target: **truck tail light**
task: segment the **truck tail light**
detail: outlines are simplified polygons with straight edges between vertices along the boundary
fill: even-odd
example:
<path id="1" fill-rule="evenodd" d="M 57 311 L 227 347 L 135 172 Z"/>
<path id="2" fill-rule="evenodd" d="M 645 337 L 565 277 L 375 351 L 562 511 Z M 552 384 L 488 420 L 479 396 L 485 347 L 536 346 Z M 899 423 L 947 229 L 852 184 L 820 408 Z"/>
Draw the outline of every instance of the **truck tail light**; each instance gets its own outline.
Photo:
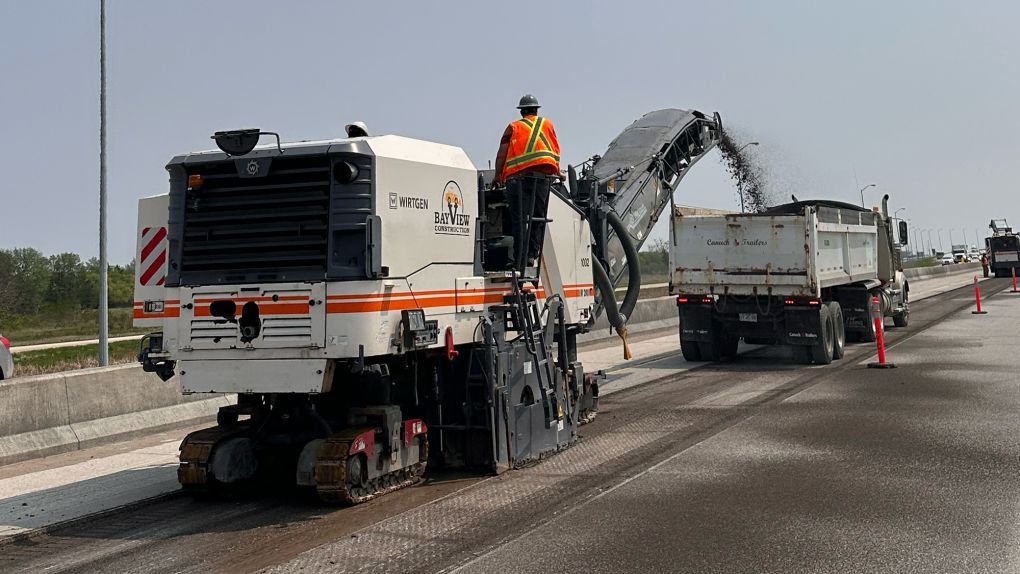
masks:
<path id="1" fill-rule="evenodd" d="M 678 304 L 709 304 L 714 302 L 714 297 L 709 295 L 703 296 L 678 295 L 676 300 Z"/>
<path id="2" fill-rule="evenodd" d="M 787 298 L 783 300 L 785 305 L 816 306 L 821 306 L 821 300 L 817 298 L 803 298 L 797 299 L 791 298 Z"/>
<path id="3" fill-rule="evenodd" d="M 188 176 L 188 189 L 199 189 L 203 184 L 203 176 L 199 174 L 193 174 Z"/>

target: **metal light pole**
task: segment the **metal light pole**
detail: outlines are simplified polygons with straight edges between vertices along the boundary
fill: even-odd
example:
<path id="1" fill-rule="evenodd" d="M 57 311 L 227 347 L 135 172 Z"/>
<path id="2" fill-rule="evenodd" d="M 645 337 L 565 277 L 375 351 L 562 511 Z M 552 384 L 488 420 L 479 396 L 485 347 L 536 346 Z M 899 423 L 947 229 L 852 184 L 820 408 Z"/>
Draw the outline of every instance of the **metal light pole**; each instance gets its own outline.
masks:
<path id="1" fill-rule="evenodd" d="M 940 244 L 939 251 L 945 254 L 941 236 L 941 228 L 939 228 L 938 230 L 937 228 L 937 233 L 939 241 L 939 246 Z"/>
<path id="2" fill-rule="evenodd" d="M 107 228 L 106 159 L 106 64 L 105 41 L 105 0 L 100 0 L 100 155 L 100 211 L 99 284 L 99 364 L 106 367 L 109 363 L 108 328 L 108 272 L 107 249 Z"/>
<path id="3" fill-rule="evenodd" d="M 864 190 L 865 190 L 871 187 L 876 187 L 876 184 L 872 183 L 865 186 L 860 189 L 861 201 L 862 207 L 866 208 L 864 197 Z"/>
<path id="4" fill-rule="evenodd" d="M 745 205 L 744 198 L 742 190 L 738 186 L 738 194 L 740 201 L 741 214 L 745 212 Z M 735 155 L 739 155 L 742 150 L 751 145 L 756 146 L 760 145 L 760 143 L 756 141 L 752 142 L 749 142 L 737 149 Z"/>

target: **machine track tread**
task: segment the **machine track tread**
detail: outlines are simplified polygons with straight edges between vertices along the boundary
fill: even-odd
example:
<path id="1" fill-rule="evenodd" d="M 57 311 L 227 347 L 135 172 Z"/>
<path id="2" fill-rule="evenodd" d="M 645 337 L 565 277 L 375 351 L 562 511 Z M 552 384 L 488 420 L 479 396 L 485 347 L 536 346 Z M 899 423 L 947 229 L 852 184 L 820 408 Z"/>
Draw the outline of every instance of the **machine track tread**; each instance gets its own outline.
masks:
<path id="1" fill-rule="evenodd" d="M 319 449 L 319 456 L 314 469 L 315 486 L 319 499 L 328 503 L 353 505 L 363 503 L 383 494 L 416 484 L 423 478 L 428 458 L 428 443 L 427 434 L 420 435 L 421 447 L 419 454 L 419 462 L 368 480 L 364 485 L 352 483 L 347 476 L 348 458 L 352 442 L 363 433 L 374 429 L 374 427 L 348 428 L 324 440 Z"/>
<path id="2" fill-rule="evenodd" d="M 219 484 L 208 472 L 208 463 L 216 444 L 230 438 L 243 435 L 249 432 L 248 425 L 235 425 L 211 427 L 195 431 L 186 436 L 181 445 L 179 458 L 178 477 L 179 482 L 186 491 L 201 492 L 208 491 L 213 484 Z"/>

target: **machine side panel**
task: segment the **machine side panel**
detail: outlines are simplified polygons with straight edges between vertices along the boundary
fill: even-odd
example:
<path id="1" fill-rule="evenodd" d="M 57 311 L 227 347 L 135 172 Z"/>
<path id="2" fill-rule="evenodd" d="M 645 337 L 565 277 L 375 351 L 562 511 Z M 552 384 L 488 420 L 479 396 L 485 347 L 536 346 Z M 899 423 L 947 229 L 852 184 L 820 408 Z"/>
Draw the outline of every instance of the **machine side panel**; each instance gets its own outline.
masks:
<path id="1" fill-rule="evenodd" d="M 509 289 L 504 285 L 490 285 L 477 280 L 469 280 L 470 286 L 458 286 L 456 278 L 470 278 L 473 267 L 471 263 L 457 264 L 439 264 L 428 266 L 409 278 L 397 278 L 378 281 L 334 282 L 327 285 L 326 311 L 326 356 L 333 358 L 356 358 L 361 353 L 368 357 L 407 352 L 402 343 L 401 330 L 402 310 L 422 309 L 426 321 L 436 321 L 437 338 L 435 342 L 418 348 L 440 348 L 445 346 L 445 331 L 452 327 L 455 345 L 464 344 L 475 340 L 480 311 L 457 312 L 460 304 L 465 309 L 484 307 L 502 302 L 503 294 Z"/>
<path id="2" fill-rule="evenodd" d="M 578 212 L 568 207 L 559 195 L 551 194 L 547 215 L 552 221 L 545 229 L 541 276 L 545 297 L 560 293 L 565 303 L 565 319 L 567 323 L 575 324 L 587 322 L 591 316 L 594 299 L 594 289 L 591 265 L 592 255 L 590 227 Z"/>
<path id="3" fill-rule="evenodd" d="M 133 325 L 137 327 L 155 327 L 162 326 L 164 317 L 169 313 L 179 312 L 179 301 L 172 301 L 167 299 L 165 286 L 167 273 L 168 249 L 168 222 L 169 194 L 164 194 L 140 199 L 138 203 L 138 219 L 136 241 L 134 294 L 133 299 Z"/>
<path id="4" fill-rule="evenodd" d="M 205 393 L 212 392 L 235 393 L 284 392 L 307 393 L 318 393 L 324 390 L 325 376 L 328 372 L 326 359 L 296 359 L 280 360 L 266 359 L 260 360 L 181 360 L 180 365 L 180 379 L 183 393 Z"/>
<path id="5" fill-rule="evenodd" d="M 479 209 L 477 202 L 477 176 L 476 171 L 391 157 L 376 157 L 376 205 L 382 228 L 382 267 L 388 271 L 384 275 L 393 278 L 406 277 L 430 264 L 441 263 L 460 263 L 473 264 L 475 252 L 475 231 Z M 446 281 L 447 290 L 450 282 Z"/>

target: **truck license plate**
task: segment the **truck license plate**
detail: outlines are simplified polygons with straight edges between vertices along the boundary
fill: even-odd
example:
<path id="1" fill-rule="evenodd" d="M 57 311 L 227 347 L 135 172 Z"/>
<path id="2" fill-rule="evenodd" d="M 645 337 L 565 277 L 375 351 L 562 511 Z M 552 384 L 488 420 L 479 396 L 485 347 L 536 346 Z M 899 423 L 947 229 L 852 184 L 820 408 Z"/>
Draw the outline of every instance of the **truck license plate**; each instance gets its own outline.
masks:
<path id="1" fill-rule="evenodd" d="M 755 313 L 739 313 L 739 321 L 744 322 L 758 323 L 758 315 Z"/>

